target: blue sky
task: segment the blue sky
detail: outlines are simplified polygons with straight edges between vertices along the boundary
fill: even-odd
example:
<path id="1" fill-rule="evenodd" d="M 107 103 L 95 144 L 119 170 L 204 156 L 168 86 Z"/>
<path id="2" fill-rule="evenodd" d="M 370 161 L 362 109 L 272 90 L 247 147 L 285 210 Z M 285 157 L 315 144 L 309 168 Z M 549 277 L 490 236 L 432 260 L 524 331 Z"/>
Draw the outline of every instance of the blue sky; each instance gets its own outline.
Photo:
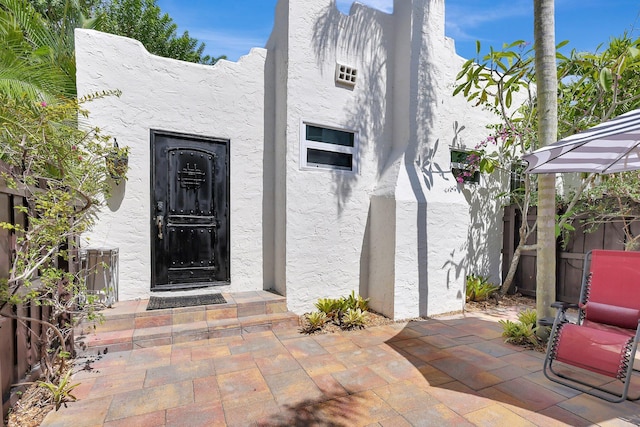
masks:
<path id="1" fill-rule="evenodd" d="M 185 31 L 206 44 L 206 52 L 214 56 L 226 55 L 232 61 L 247 53 L 251 47 L 263 47 L 272 31 L 276 0 L 158 0 L 157 4 L 170 15 L 178 26 L 179 33 Z M 475 40 L 480 40 L 484 50 L 491 46 L 498 48 L 503 44 L 518 40 L 533 41 L 533 0 L 445 0 L 446 35 L 455 39 L 457 53 L 466 58 L 475 57 Z M 569 40 L 569 47 L 582 51 L 594 51 L 599 44 L 608 41 L 611 36 L 619 36 L 626 30 L 636 37 L 640 37 L 640 0 L 556 0 L 556 41 Z M 391 13 L 393 8 L 393 0 L 358 0 L 364 4 Z M 337 0 L 338 8 L 347 14 L 353 0 Z"/>

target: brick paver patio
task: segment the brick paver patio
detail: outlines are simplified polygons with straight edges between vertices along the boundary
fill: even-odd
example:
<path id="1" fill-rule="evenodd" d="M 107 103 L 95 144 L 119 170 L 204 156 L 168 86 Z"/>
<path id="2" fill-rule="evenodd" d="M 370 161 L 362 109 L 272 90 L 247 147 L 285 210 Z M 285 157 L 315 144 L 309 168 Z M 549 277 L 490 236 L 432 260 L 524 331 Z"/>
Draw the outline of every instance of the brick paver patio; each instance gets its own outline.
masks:
<path id="1" fill-rule="evenodd" d="M 307 336 L 292 328 L 118 352 L 98 356 L 91 364 L 92 369 L 78 372 L 74 379 L 82 383 L 75 391 L 78 401 L 48 415 L 42 426 L 128 426 L 367 426 L 434 426 L 457 425 L 484 426 L 639 425 L 640 405 L 635 403 L 612 404 L 549 382 L 542 373 L 543 354 L 503 343 L 498 317 L 468 314 L 451 317 L 386 325 L 353 332 Z"/>

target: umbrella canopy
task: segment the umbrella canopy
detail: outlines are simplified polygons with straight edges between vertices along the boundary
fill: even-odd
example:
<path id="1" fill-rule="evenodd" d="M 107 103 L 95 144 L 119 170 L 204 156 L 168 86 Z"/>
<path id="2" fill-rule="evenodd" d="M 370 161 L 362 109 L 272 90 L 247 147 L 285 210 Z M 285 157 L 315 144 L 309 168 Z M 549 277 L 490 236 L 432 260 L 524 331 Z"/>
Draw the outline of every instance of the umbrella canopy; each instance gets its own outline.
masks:
<path id="1" fill-rule="evenodd" d="M 604 174 L 640 169 L 640 109 L 636 109 L 589 129 L 562 139 L 522 157 L 529 163 L 525 173 L 587 172 L 594 172 Z"/>

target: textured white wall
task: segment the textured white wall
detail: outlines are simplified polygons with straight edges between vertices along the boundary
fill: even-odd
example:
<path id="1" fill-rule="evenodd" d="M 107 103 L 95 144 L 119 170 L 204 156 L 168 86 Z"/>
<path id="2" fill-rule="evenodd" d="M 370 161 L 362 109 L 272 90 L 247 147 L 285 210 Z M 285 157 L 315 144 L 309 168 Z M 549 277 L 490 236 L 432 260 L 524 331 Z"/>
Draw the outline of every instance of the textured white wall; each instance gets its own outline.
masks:
<path id="1" fill-rule="evenodd" d="M 150 129 L 230 139 L 230 219 L 231 285 L 220 289 L 236 291 L 263 289 L 263 199 L 264 105 L 265 101 L 264 78 L 266 50 L 256 49 L 236 63 L 221 61 L 214 66 L 199 65 L 150 55 L 138 41 L 88 30 L 76 30 L 77 85 L 79 96 L 102 90 L 117 89 L 122 91 L 122 97 L 109 97 L 92 102 L 87 106 L 91 113 L 91 122 L 99 125 L 107 133 L 117 138 L 121 146 L 130 146 L 129 180 L 115 188 L 114 195 L 100 214 L 100 219 L 85 245 L 92 247 L 118 247 L 120 252 L 120 300 L 149 296 L 151 271 L 150 206 Z"/>
<path id="2" fill-rule="evenodd" d="M 432 315 L 459 310 L 463 307 L 465 278 L 468 273 L 487 267 L 486 257 L 493 257 L 494 263 L 486 273 L 499 275 L 501 233 L 472 233 L 472 227 L 478 226 L 470 220 L 482 215 L 487 222 L 500 221 L 499 207 L 490 199 L 494 196 L 485 192 L 475 203 L 470 203 L 473 194 L 483 191 L 484 185 L 462 187 L 457 184 L 450 171 L 450 146 L 472 148 L 487 135 L 485 124 L 496 120 L 488 113 L 473 107 L 460 96 L 452 98 L 456 75 L 464 60 L 456 55 L 453 41 L 444 37 L 444 2 L 440 0 L 395 0 L 394 14 L 398 20 L 396 24 L 394 119 L 394 153 L 402 153 L 402 159 L 394 163 L 385 175 L 397 170 L 395 191 L 396 205 L 394 312 L 388 314 L 398 318 Z M 470 256 L 468 248 L 480 238 L 493 253 L 483 253 L 480 249 Z"/>
<path id="3" fill-rule="evenodd" d="M 353 290 L 359 292 L 363 248 L 371 195 L 391 143 L 391 125 L 388 119 L 387 83 L 389 78 L 388 57 L 391 46 L 391 16 L 355 4 L 351 16 L 342 15 L 330 0 L 306 2 L 292 0 L 280 2 L 288 5 L 288 22 L 276 22 L 275 28 L 288 27 L 286 147 L 286 221 L 286 291 L 289 308 L 297 312 L 311 311 L 317 298 L 347 295 Z M 317 124 L 358 131 L 360 141 L 360 170 L 358 174 L 325 170 L 300 170 L 300 130 L 304 120 Z M 336 85 L 334 75 L 336 62 L 357 68 L 358 80 L 353 90 Z"/>
<path id="4" fill-rule="evenodd" d="M 123 97 L 100 100 L 91 104 L 92 120 L 132 149 L 130 180 L 118 188 L 91 236 L 90 246 L 119 246 L 121 255 L 121 299 L 148 296 L 150 275 L 150 169 L 149 130 L 157 129 L 231 139 L 231 291 L 273 288 L 286 296 L 290 309 L 298 313 L 310 311 L 318 298 L 344 296 L 354 290 L 371 299 L 371 307 L 395 318 L 433 315 L 463 308 L 465 275 L 473 272 L 499 278 L 501 237 L 500 209 L 492 194 L 504 183 L 489 178 L 477 186 L 459 186 L 451 175 L 449 146 L 472 148 L 488 134 L 484 124 L 496 121 L 488 113 L 470 106 L 461 96 L 452 97 L 456 75 L 464 60 L 456 55 L 453 42 L 444 36 L 444 0 L 395 0 L 392 16 L 354 3 L 350 15 L 340 14 L 331 0 L 279 0 L 275 25 L 266 50 L 256 49 L 237 63 L 222 61 L 213 68 L 151 56 L 135 41 L 85 30 L 76 31 L 79 94 L 106 89 L 122 89 Z M 359 173 L 300 170 L 300 131 L 304 121 L 357 131 L 360 139 Z M 335 85 L 334 76 L 336 62 L 358 69 L 358 82 L 353 90 Z"/>
<path id="5" fill-rule="evenodd" d="M 287 25 L 289 14 L 289 8 L 288 1 L 278 1 L 276 8 L 275 19 L 276 24 L 267 43 L 267 70 L 265 82 L 267 93 L 272 95 L 267 101 L 265 111 L 273 121 L 273 127 L 265 131 L 272 134 L 273 170 L 274 203 L 272 207 L 274 217 L 273 244 L 267 249 L 273 251 L 273 271 L 274 289 L 282 295 L 287 295 L 286 280 L 286 272 L 287 196 L 286 192 L 287 160 L 287 141 L 286 137 L 288 108 L 287 101 L 288 63 L 287 59 L 289 30 Z"/>

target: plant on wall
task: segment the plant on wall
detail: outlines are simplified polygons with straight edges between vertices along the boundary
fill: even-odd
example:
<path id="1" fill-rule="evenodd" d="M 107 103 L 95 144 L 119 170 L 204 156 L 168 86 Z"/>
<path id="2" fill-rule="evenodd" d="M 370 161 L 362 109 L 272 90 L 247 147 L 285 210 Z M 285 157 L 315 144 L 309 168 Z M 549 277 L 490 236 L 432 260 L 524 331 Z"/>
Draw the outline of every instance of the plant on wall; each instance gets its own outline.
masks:
<path id="1" fill-rule="evenodd" d="M 106 163 L 106 167 L 110 177 L 115 181 L 117 186 L 121 180 L 126 179 L 126 174 L 128 170 L 129 147 L 119 147 L 119 146 L 115 137 L 113 146 L 109 149 L 105 158 Z"/>

